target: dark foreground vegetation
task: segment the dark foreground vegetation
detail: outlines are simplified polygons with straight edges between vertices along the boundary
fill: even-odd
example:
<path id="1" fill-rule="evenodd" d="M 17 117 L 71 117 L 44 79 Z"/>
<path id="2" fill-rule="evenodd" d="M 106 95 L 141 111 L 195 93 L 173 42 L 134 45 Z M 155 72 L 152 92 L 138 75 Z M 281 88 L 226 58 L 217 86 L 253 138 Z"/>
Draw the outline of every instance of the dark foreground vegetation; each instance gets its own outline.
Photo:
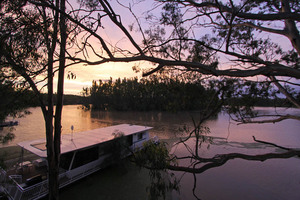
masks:
<path id="1" fill-rule="evenodd" d="M 300 116 L 287 113 L 265 116 L 269 120 L 262 120 L 252 112 L 251 106 L 257 105 L 254 100 L 258 98 L 264 99 L 275 99 L 276 94 L 269 92 L 270 84 L 275 86 L 281 93 L 279 97 L 286 97 L 295 107 L 300 108 L 299 97 L 300 62 L 299 0 L 282 0 L 278 1 L 262 0 L 244 1 L 246 0 L 199 1 L 183 0 L 179 1 L 169 0 L 148 2 L 148 1 L 103 1 L 89 0 L 82 1 L 52 0 L 35 1 L 13 0 L 2 0 L 0 4 L 1 15 L 0 26 L 0 77 L 32 90 L 38 96 L 45 123 L 45 132 L 47 143 L 47 158 L 49 166 L 49 199 L 59 199 L 58 182 L 62 112 L 64 95 L 64 79 L 67 74 L 73 77 L 73 73 L 66 71 L 69 66 L 86 64 L 96 66 L 108 63 L 123 63 L 144 62 L 154 67 L 143 73 L 144 77 L 166 69 L 179 69 L 182 73 L 195 72 L 199 81 L 208 78 L 215 79 L 215 84 L 205 85 L 203 95 L 194 104 L 201 106 L 204 101 L 209 103 L 195 127 L 189 136 L 199 138 L 199 130 L 206 119 L 217 111 L 216 107 L 225 106 L 231 115 L 233 112 L 241 123 L 274 123 L 287 119 L 300 120 Z M 198 94 L 183 95 L 187 88 L 178 91 L 173 87 L 160 92 L 154 90 L 138 93 L 129 93 L 125 96 L 116 93 L 123 90 L 110 91 L 106 94 L 100 93 L 104 98 L 94 98 L 104 102 L 97 107 L 103 109 L 160 109 L 164 110 L 195 109 L 184 99 Z M 198 164 L 207 162 L 197 153 L 201 143 L 196 142 L 190 157 L 197 161 L 187 167 L 179 170 L 192 173 L 201 170 Z M 242 158 L 240 154 L 211 157 L 209 165 L 218 165 L 227 159 Z M 237 78 L 255 79 L 262 84 L 257 86 L 248 81 L 237 82 Z M 275 156 L 279 158 L 300 155 L 299 151 L 291 151 L 294 155 L 284 153 Z M 47 91 L 46 101 L 40 89 L 42 83 Z M 53 100 L 55 87 L 57 92 L 56 107 Z M 215 91 L 214 96 L 206 95 L 207 91 Z M 132 101 L 140 106 L 130 108 Z M 274 155 L 267 155 L 264 160 L 274 158 Z M 289 89 L 293 87 L 297 88 L 297 94 Z M 112 35 L 102 29 L 112 30 Z M 37 77 L 45 77 L 41 83 Z M 175 171 L 174 165 L 167 168 Z M 214 98 L 209 102 L 206 96 Z M 119 9 L 126 8 L 128 12 Z M 163 86 L 156 88 L 160 90 Z M 109 102 L 106 98 L 111 98 Z M 195 198 L 199 199 L 195 193 Z"/>

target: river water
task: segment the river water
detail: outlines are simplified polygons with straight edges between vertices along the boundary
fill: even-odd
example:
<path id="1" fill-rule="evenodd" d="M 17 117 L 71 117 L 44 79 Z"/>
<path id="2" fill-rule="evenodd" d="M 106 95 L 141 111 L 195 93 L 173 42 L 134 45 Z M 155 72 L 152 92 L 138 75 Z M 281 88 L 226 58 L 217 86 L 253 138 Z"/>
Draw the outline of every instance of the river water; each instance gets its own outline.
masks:
<path id="1" fill-rule="evenodd" d="M 291 158 L 289 159 L 274 159 L 263 162 L 253 161 L 247 161 L 239 159 L 230 161 L 224 165 L 194 176 L 188 173 L 174 172 L 175 176 L 180 182 L 180 192 L 172 191 L 167 193 L 167 199 L 241 199 L 300 199 L 300 158 Z M 274 124 L 259 124 L 237 125 L 231 120 L 227 114 L 221 113 L 215 118 L 208 121 L 204 124 L 210 128 L 209 136 L 213 136 L 213 144 L 203 143 L 199 152 L 200 156 L 209 157 L 219 154 L 233 152 L 252 154 L 256 154 L 279 151 L 279 149 L 271 146 L 255 143 L 252 138 L 253 135 L 258 139 L 278 144 L 285 147 L 300 148 L 300 123 L 295 120 L 287 120 Z M 63 134 L 71 132 L 70 126 L 74 125 L 74 133 L 112 125 L 124 123 L 144 125 L 154 127 L 151 131 L 151 136 L 157 136 L 161 139 L 165 140 L 171 145 L 179 141 L 179 139 L 187 134 L 181 130 L 184 126 L 192 128 L 192 118 L 197 122 L 197 113 L 181 112 L 177 113 L 155 112 L 118 112 L 96 111 L 85 111 L 73 105 L 63 107 L 63 115 L 62 130 Z M 147 170 L 138 168 L 127 161 L 125 168 L 111 167 L 90 176 L 62 190 L 61 199 L 147 199 L 150 181 Z M 8 145 L 15 145 L 19 142 L 33 139 L 44 138 L 44 122 L 40 108 L 30 108 L 31 115 L 18 119 L 19 123 L 13 131 L 16 137 Z M 190 154 L 183 144 L 172 148 L 171 152 L 179 156 L 185 156 Z M 300 115 L 300 109 L 287 109 L 281 108 L 276 110 L 276 114 L 282 112 Z M 270 114 L 275 111 L 270 108 L 256 108 L 260 113 Z M 193 138 L 187 142 L 193 150 Z M 189 165 L 186 160 L 178 164 Z"/>

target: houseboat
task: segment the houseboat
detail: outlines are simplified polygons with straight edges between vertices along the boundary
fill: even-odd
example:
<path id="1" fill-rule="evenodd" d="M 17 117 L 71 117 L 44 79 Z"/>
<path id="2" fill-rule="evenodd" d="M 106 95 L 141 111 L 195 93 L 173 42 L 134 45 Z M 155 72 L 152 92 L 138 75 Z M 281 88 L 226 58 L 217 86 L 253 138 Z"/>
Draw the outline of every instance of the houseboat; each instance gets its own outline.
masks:
<path id="1" fill-rule="evenodd" d="M 61 149 L 59 181 L 60 188 L 89 175 L 131 154 L 132 152 L 142 148 L 144 142 L 149 141 L 149 131 L 152 127 L 124 124 L 96 129 L 83 132 L 67 134 L 62 135 L 61 140 Z M 47 159 L 46 142 L 44 138 L 37 140 L 27 141 L 17 144 L 23 148 L 35 154 L 35 159 L 31 160 L 26 160 L 22 159 L 21 162 L 14 166 L 13 168 L 6 171 L 0 169 L 0 182 L 4 191 L 8 194 L 9 198 L 16 200 L 27 200 L 40 199 L 48 194 L 47 165 Z"/>

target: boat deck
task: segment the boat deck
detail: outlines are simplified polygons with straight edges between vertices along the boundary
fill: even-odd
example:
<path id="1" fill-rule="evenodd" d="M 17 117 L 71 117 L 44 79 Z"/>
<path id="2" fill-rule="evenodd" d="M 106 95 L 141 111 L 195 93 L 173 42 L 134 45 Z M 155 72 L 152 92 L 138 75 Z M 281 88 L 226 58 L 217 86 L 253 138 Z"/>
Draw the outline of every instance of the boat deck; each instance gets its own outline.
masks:
<path id="1" fill-rule="evenodd" d="M 22 163 L 20 163 L 11 168 L 7 170 L 7 176 L 18 177 L 15 181 L 23 188 L 30 186 L 47 179 L 47 167 L 46 162 L 40 159 L 38 159 L 33 163 L 29 161 L 25 161 Z"/>

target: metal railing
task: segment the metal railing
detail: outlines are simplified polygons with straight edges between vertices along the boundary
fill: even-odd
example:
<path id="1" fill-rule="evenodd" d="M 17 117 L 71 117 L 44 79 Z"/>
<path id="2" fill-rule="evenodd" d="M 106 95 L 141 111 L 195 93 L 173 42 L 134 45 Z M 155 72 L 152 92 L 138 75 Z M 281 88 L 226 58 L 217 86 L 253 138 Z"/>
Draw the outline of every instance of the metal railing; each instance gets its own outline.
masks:
<path id="1" fill-rule="evenodd" d="M 3 187 L 5 191 L 11 198 L 11 199 L 18 200 L 31 200 L 38 199 L 44 196 L 48 193 L 48 181 L 46 180 L 32 186 L 31 186 L 24 188 L 18 183 L 22 183 L 22 176 L 20 175 L 12 175 L 8 177 L 7 177 L 5 182 L 3 183 Z"/>
<path id="2" fill-rule="evenodd" d="M 6 177 L 6 171 L 4 170 L 0 167 L 0 183 L 6 182 L 5 181 Z"/>
<path id="3" fill-rule="evenodd" d="M 59 177 L 59 185 L 60 185 L 59 187 L 61 188 L 74 182 L 95 172 L 101 169 L 102 168 L 98 165 L 86 170 L 74 176 L 70 177 L 69 177 L 67 173 L 60 174 Z"/>
<path id="4" fill-rule="evenodd" d="M 48 180 L 45 180 L 39 183 L 35 184 L 31 186 L 25 187 L 21 184 L 22 182 L 22 176 L 20 175 L 13 175 L 7 176 L 6 172 L 2 169 L 0 169 L 0 182 L 3 187 L 3 188 L 8 195 L 14 200 L 35 200 L 45 196 L 48 194 Z M 59 188 L 61 188 L 72 183 L 101 169 L 99 165 L 97 165 L 93 167 L 88 169 L 77 175 L 72 177 L 68 177 L 68 174 L 65 172 L 59 175 L 59 184 L 60 184 Z"/>

